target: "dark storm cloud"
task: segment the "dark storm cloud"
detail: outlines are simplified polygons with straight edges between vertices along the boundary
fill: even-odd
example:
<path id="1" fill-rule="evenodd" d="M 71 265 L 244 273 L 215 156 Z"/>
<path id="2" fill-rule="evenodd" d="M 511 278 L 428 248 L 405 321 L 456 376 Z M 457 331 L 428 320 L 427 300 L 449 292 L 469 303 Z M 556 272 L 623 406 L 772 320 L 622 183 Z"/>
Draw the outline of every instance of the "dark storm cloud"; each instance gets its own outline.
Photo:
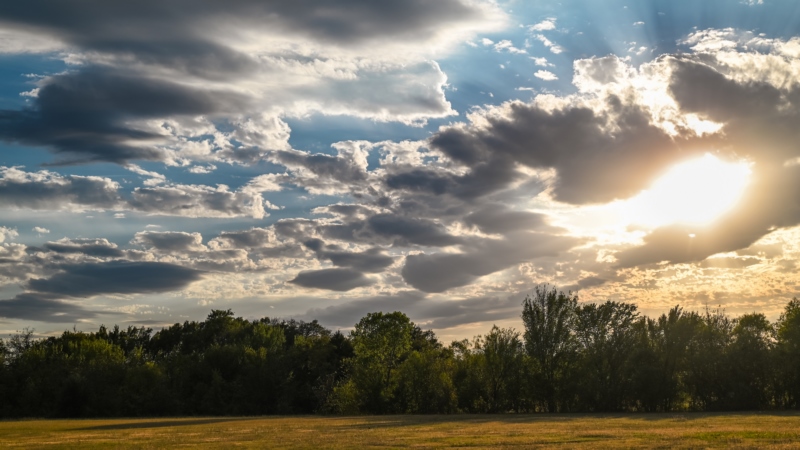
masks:
<path id="1" fill-rule="evenodd" d="M 409 218 L 391 214 L 378 214 L 368 218 L 367 223 L 370 230 L 381 236 L 390 237 L 398 239 L 398 244 L 410 243 L 425 246 L 434 246 L 436 247 L 454 245 L 461 242 L 460 238 L 449 234 L 443 226 L 431 220 L 423 219 Z"/>
<path id="2" fill-rule="evenodd" d="M 134 3 L 120 3 L 100 1 L 84 1 L 80 6 L 56 0 L 33 0 L 25 2 L 4 2 L 0 6 L 0 20 L 14 26 L 29 27 L 41 32 L 54 35 L 80 46 L 102 50 L 109 48 L 129 50 L 132 43 L 145 46 L 153 41 L 169 42 L 175 45 L 188 39 L 204 41 L 214 25 L 244 28 L 259 26 L 275 30 L 283 34 L 305 36 L 322 41 L 331 41 L 342 45 L 364 43 L 380 38 L 425 39 L 439 32 L 445 24 L 478 18 L 479 10 L 458 0 L 441 0 L 434 2 L 423 0 L 391 0 L 376 2 L 365 0 L 350 0 L 338 1 L 334 4 L 324 0 L 308 0 L 289 2 L 267 2 L 248 0 L 221 3 L 214 0 L 178 0 L 167 2 L 156 0 L 141 0 Z M 142 53 L 160 53 L 159 47 L 154 46 L 146 50 L 138 49 Z"/>
<path id="3" fill-rule="evenodd" d="M 314 251 L 320 260 L 328 260 L 338 267 L 349 267 L 362 272 L 367 272 L 374 273 L 381 272 L 394 262 L 394 258 L 385 255 L 382 249 L 378 248 L 372 248 L 362 252 L 353 252 L 343 251 L 335 246 L 326 246 L 323 241 L 315 238 L 304 243 L 306 247 Z"/>
<path id="4" fill-rule="evenodd" d="M 9 300 L 0 300 L 0 317 L 56 323 L 67 323 L 95 317 L 96 313 L 74 304 L 59 300 L 57 295 L 44 293 L 22 293 Z"/>
<path id="5" fill-rule="evenodd" d="M 411 255 L 406 258 L 406 263 L 401 272 L 404 280 L 413 287 L 425 292 L 443 292 L 449 289 L 471 284 L 480 277 L 499 271 L 523 262 L 546 256 L 555 256 L 579 243 L 579 239 L 540 233 L 513 232 L 502 239 L 485 239 L 472 242 L 468 245 L 464 245 L 464 251 L 458 254 L 444 253 Z"/>
<path id="6" fill-rule="evenodd" d="M 348 268 L 333 268 L 327 269 L 300 272 L 295 278 L 288 282 L 305 287 L 338 291 L 348 291 L 360 287 L 371 285 L 375 282 L 364 275 L 364 274 L 356 270 Z"/>
<path id="7" fill-rule="evenodd" d="M 454 175 L 441 170 L 425 169 L 417 168 L 390 174 L 386 178 L 385 184 L 390 188 L 406 190 L 412 193 L 428 193 L 438 195 L 449 194 L 465 200 L 471 200 L 502 190 L 522 176 L 517 172 L 514 162 L 509 158 L 494 155 L 486 161 L 482 161 L 471 166 L 471 170 L 463 175 Z"/>
<path id="8" fill-rule="evenodd" d="M 330 260 L 335 266 L 344 267 L 348 267 L 365 272 L 381 272 L 394 262 L 394 258 L 388 256 L 384 254 L 382 249 L 374 248 L 361 252 L 347 252 L 339 251 L 325 252 L 324 256 Z"/>
<path id="9" fill-rule="evenodd" d="M 49 242 L 43 245 L 43 249 L 56 253 L 65 254 L 83 254 L 89 256 L 115 258 L 123 256 L 123 252 L 114 244 L 105 239 L 77 239 L 63 240 L 55 242 Z M 27 251 L 35 250 L 39 250 L 31 246 Z"/>
<path id="10" fill-rule="evenodd" d="M 533 168 L 557 170 L 552 193 L 557 200 L 575 204 L 605 202 L 634 195 L 644 188 L 663 167 L 681 154 L 675 141 L 661 129 L 652 124 L 650 114 L 639 106 L 626 103 L 616 96 L 609 96 L 605 101 L 605 110 L 599 112 L 584 106 L 567 106 L 550 110 L 544 109 L 534 103 L 511 102 L 505 106 L 503 112 L 486 116 L 487 126 L 460 126 L 443 129 L 430 140 L 432 148 L 442 152 L 454 161 L 471 168 L 471 183 L 483 183 L 495 189 L 509 183 L 509 174 L 513 174 L 512 163 L 519 163 Z M 427 186 L 440 186 L 428 181 Z"/>
<path id="11" fill-rule="evenodd" d="M 27 288 L 33 291 L 67 297 L 87 297 L 104 294 L 129 294 L 166 292 L 180 289 L 201 278 L 203 272 L 171 264 L 158 262 L 140 262 L 113 261 L 98 264 L 87 263 L 62 266 L 62 271 L 48 278 L 30 280 L 27 284 Z"/>
<path id="12" fill-rule="evenodd" d="M 43 146 L 62 157 L 60 163 L 80 163 L 102 161 L 124 164 L 130 160 L 163 160 L 168 157 L 155 145 L 167 143 L 166 136 L 130 125 L 131 121 L 183 115 L 196 116 L 232 110 L 245 104 L 238 95 L 188 87 L 161 79 L 152 78 L 119 69 L 89 67 L 80 70 L 46 78 L 31 108 L 19 111 L 0 111 L 0 139 L 35 146 Z"/>
<path id="13" fill-rule="evenodd" d="M 461 27 L 484 20 L 485 8 L 453 0 L 395 0 L 376 2 L 360 0 L 336 1 L 268 2 L 249 0 L 221 3 L 213 0 L 139 1 L 129 4 L 99 1 L 67 2 L 52 0 L 0 3 L 0 22 L 5 28 L 61 41 L 72 59 L 82 64 L 80 69 L 42 79 L 30 109 L 0 112 L 0 140 L 47 148 L 61 157 L 57 163 L 70 164 L 100 161 L 124 164 L 132 160 L 167 160 L 163 144 L 174 143 L 158 131 L 136 125 L 146 119 L 207 116 L 247 111 L 249 104 L 242 95 L 203 88 L 204 81 L 218 83 L 267 74 L 278 79 L 288 65 L 328 60 L 326 55 L 313 47 L 355 49 L 362 53 L 371 51 L 380 42 L 427 41 L 445 33 L 449 26 Z M 386 82 L 384 69 L 380 71 L 375 89 L 363 90 L 362 82 L 371 80 L 361 74 L 358 83 L 333 79 L 300 87 L 273 88 L 268 100 L 273 104 L 291 102 L 304 95 L 322 99 L 321 107 L 328 112 L 335 107 L 346 113 L 353 107 L 368 115 L 385 114 L 386 100 L 399 99 L 399 103 L 389 108 L 392 112 L 419 116 L 449 114 L 449 106 L 440 90 L 417 97 L 385 96 L 386 84 L 402 92 L 407 81 L 405 71 Z M 220 149 L 222 157 L 249 162 L 260 159 L 263 152 L 248 145 Z M 262 59 L 233 48 L 239 43 L 249 46 L 259 42 L 266 52 L 275 51 L 275 60 Z M 443 76 L 438 68 L 426 63 L 417 68 L 417 75 L 431 77 Z M 299 54 L 271 43 L 288 39 L 298 40 Z M 374 93 L 383 104 L 374 107 L 369 93 Z M 332 92 L 337 100 L 325 103 Z M 301 53 L 313 51 L 314 58 Z M 182 83 L 186 77 L 195 82 Z"/>
<path id="14" fill-rule="evenodd" d="M 389 244 L 400 246 L 410 246 L 414 245 L 438 247 L 442 247 L 459 244 L 463 241 L 460 237 L 449 234 L 444 226 L 430 219 L 412 218 L 401 215 L 389 213 L 374 214 L 365 220 L 358 219 L 341 223 L 327 224 L 317 224 L 317 228 L 320 234 L 328 238 L 344 241 L 370 244 L 374 245 Z"/>
<path id="15" fill-rule="evenodd" d="M 502 234 L 519 230 L 532 230 L 542 228 L 546 226 L 545 215 L 526 211 L 514 211 L 502 205 L 494 204 L 490 204 L 468 215 L 464 219 L 465 223 L 476 226 L 482 231 L 486 233 L 495 233 Z"/>
<path id="16" fill-rule="evenodd" d="M 98 177 L 68 176 L 62 176 L 48 172 L 28 173 L 15 168 L 0 168 L 0 205 L 9 207 L 25 209 L 44 209 L 57 210 L 78 208 L 101 209 L 109 209 L 118 206 L 120 199 L 118 191 L 119 185 L 110 179 Z"/>

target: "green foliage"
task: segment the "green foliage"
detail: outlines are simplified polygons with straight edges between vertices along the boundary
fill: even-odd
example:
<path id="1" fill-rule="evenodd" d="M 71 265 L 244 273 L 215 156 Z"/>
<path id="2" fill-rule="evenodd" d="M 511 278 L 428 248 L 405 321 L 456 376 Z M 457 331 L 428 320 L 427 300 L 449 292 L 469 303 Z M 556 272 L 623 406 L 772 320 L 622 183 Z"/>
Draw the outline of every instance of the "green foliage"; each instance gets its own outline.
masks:
<path id="1" fill-rule="evenodd" d="M 523 302 L 522 320 L 525 327 L 524 337 L 525 349 L 533 367 L 533 379 L 529 381 L 533 384 L 534 397 L 540 402 L 540 409 L 547 412 L 555 412 L 567 410 L 571 401 L 570 395 L 567 390 L 572 381 L 574 366 L 577 360 L 578 342 L 575 334 L 577 319 L 577 297 L 557 291 L 554 287 L 549 289 L 545 286 L 537 286 L 532 297 L 527 297 Z"/>
<path id="2" fill-rule="evenodd" d="M 407 413 L 416 414 L 601 411 L 761 410 L 800 407 L 800 301 L 793 299 L 775 325 L 762 314 L 754 313 L 731 318 L 721 310 L 687 312 L 677 306 L 654 320 L 640 315 L 635 305 L 610 301 L 600 304 L 579 304 L 576 296 L 542 286 L 522 302 L 523 333 L 495 326 L 485 335 L 443 346 L 432 331 L 422 329 L 401 312 L 367 314 L 348 335 L 327 330 L 317 322 L 272 319 L 246 320 L 227 310 L 213 310 L 204 321 L 177 323 L 154 333 L 150 328 L 101 328 L 95 333 L 67 331 L 58 336 L 38 338 L 28 328 L 0 342 L 0 417 L 65 417 L 124 416 Z"/>
<path id="3" fill-rule="evenodd" d="M 351 333 L 354 355 L 351 378 L 361 400 L 364 411 L 378 414 L 390 412 L 392 408 L 394 395 L 398 383 L 397 370 L 412 350 L 412 335 L 414 326 L 406 315 L 400 312 L 386 313 L 370 313 L 359 321 Z"/>

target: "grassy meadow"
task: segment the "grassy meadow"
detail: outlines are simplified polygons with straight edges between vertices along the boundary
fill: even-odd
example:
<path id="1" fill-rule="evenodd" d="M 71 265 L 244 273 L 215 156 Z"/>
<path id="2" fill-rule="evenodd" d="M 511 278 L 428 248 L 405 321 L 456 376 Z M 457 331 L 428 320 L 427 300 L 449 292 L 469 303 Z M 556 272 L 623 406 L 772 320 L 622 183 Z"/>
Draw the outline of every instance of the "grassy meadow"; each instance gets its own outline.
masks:
<path id="1" fill-rule="evenodd" d="M 268 448 L 558 448 L 795 448 L 800 447 L 800 413 L 749 413 L 735 414 L 683 413 L 673 414 L 576 415 L 502 415 L 316 417 L 312 416 L 295 417 L 186 418 L 89 420 L 29 420 L 0 422 L 0 448 L 161 448 L 182 446 Z"/>

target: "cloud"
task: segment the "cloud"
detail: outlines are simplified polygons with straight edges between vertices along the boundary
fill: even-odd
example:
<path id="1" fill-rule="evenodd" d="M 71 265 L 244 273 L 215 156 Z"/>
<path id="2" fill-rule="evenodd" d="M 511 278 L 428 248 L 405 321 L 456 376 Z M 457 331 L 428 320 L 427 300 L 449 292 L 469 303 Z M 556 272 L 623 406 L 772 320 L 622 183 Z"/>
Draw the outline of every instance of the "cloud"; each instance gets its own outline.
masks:
<path id="1" fill-rule="evenodd" d="M 87 256 L 103 258 L 115 258 L 123 256 L 123 252 L 117 248 L 116 244 L 109 242 L 106 238 L 95 239 L 75 238 L 71 239 L 65 238 L 58 241 L 45 243 L 42 247 L 44 250 L 60 254 L 82 254 Z"/>
<path id="2" fill-rule="evenodd" d="M 238 231 L 223 231 L 220 235 L 209 242 L 209 247 L 214 248 L 234 248 L 243 249 L 264 247 L 271 243 L 274 243 L 276 239 L 274 233 L 271 229 L 261 228 L 252 228 L 248 230 Z"/>
<path id="3" fill-rule="evenodd" d="M 48 278 L 30 279 L 25 286 L 28 291 L 7 300 L 0 300 L 0 317 L 59 323 L 73 322 L 96 317 L 100 312 L 88 310 L 66 298 L 91 297 L 106 294 L 140 294 L 166 292 L 180 289 L 201 278 L 202 272 L 166 263 L 148 262 L 110 261 L 112 262 L 67 264 L 61 265 L 58 272 Z"/>
<path id="4" fill-rule="evenodd" d="M 172 264 L 157 262 L 110 261 L 102 263 L 82 263 L 62 266 L 61 271 L 48 278 L 30 280 L 27 284 L 27 288 L 32 291 L 64 297 L 89 297 L 104 294 L 134 294 L 167 292 L 183 288 L 202 277 L 202 272 Z"/>
<path id="5" fill-rule="evenodd" d="M 554 30 L 556 27 L 556 18 L 548 18 L 528 28 L 532 31 L 545 31 Z"/>
<path id="6" fill-rule="evenodd" d="M 292 184 L 302 188 L 313 194 L 331 195 L 345 193 L 355 190 L 364 185 L 368 178 L 367 169 L 367 157 L 369 148 L 364 148 L 358 143 L 338 143 L 334 147 L 337 151 L 337 155 L 331 155 L 320 153 L 313 154 L 297 150 L 286 150 L 272 152 L 268 158 L 273 162 L 287 167 L 288 172 L 284 174 L 268 174 L 253 180 L 252 190 L 278 190 L 277 184 Z"/>
<path id="7" fill-rule="evenodd" d="M 202 245 L 202 237 L 200 233 L 174 232 L 164 232 L 147 231 L 136 233 L 134 238 L 130 244 L 139 245 L 159 251 L 170 252 L 204 251 L 206 247 Z"/>
<path id="8" fill-rule="evenodd" d="M 577 244 L 578 239 L 540 233 L 518 232 L 501 239 L 483 239 L 472 242 L 460 253 L 443 253 L 411 255 L 407 257 L 402 272 L 403 279 L 412 286 L 424 292 L 443 292 L 449 289 L 474 283 L 479 277 L 494 273 L 520 263 L 545 256 L 556 256 Z"/>
<path id="9" fill-rule="evenodd" d="M 527 231 L 540 230 L 548 227 L 545 220 L 546 216 L 542 214 L 526 211 L 514 211 L 505 206 L 496 204 L 489 204 L 466 216 L 463 221 L 467 224 L 477 226 L 482 232 L 489 233 L 505 234 L 514 231 Z"/>
<path id="10" fill-rule="evenodd" d="M 447 246 L 459 243 L 460 239 L 447 233 L 444 227 L 432 221 L 423 219 L 415 219 L 387 214 L 378 214 L 369 218 L 367 222 L 370 230 L 379 235 L 389 237 L 398 238 L 397 244 L 409 243 L 426 246 Z"/>
<path id="11" fill-rule="evenodd" d="M 362 272 L 370 272 L 372 273 L 381 272 L 394 262 L 394 258 L 385 255 L 382 249 L 378 248 L 371 248 L 362 252 L 353 252 L 343 251 L 335 246 L 326 246 L 320 239 L 313 239 L 303 243 L 306 247 L 314 251 L 319 259 L 324 260 L 328 260 L 338 267 L 349 267 Z"/>
<path id="12" fill-rule="evenodd" d="M 304 287 L 337 291 L 348 291 L 373 284 L 375 281 L 367 277 L 362 273 L 356 270 L 348 268 L 332 268 L 312 271 L 302 271 L 293 279 L 288 282 Z"/>
<path id="13" fill-rule="evenodd" d="M 505 51 L 514 54 L 523 54 L 528 53 L 522 49 L 516 48 L 510 40 L 503 40 L 496 43 L 493 47 L 495 51 L 500 52 Z"/>
<path id="14" fill-rule="evenodd" d="M 120 185 L 107 178 L 92 176 L 63 176 L 49 171 L 25 172 L 16 167 L 0 167 L 0 205 L 17 209 L 71 210 L 75 211 L 113 209 L 119 206 L 120 198 L 118 192 Z"/>
<path id="15" fill-rule="evenodd" d="M 547 59 L 543 57 L 531 57 L 532 62 L 533 61 L 535 65 L 545 67 L 549 67 L 554 65 L 550 63 L 549 63 Z"/>
<path id="16" fill-rule="evenodd" d="M 558 77 L 553 73 L 549 71 L 543 70 L 539 70 L 534 73 L 534 76 L 543 80 L 547 81 L 551 81 L 558 80 Z"/>
<path id="17" fill-rule="evenodd" d="M 402 2 L 393 0 L 368 5 L 358 1 L 328 2 L 312 0 L 301 7 L 247 0 L 222 8 L 213 1 L 181 2 L 167 7 L 154 0 L 145 0 L 133 6 L 93 8 L 78 16 L 57 1 L 44 0 L 35 6 L 0 6 L 0 23 L 12 30 L 10 36 L 0 33 L 0 51 L 59 51 L 72 70 L 37 80 L 38 95 L 26 109 L 0 111 L 0 139 L 46 148 L 58 155 L 61 165 L 99 161 L 123 164 L 142 159 L 180 165 L 193 160 L 255 162 L 266 150 L 285 149 L 289 130 L 278 117 L 303 117 L 314 111 L 413 124 L 455 113 L 443 93 L 448 79 L 432 58 L 481 31 L 495 31 L 506 24 L 505 14 L 493 2 L 456 0 Z M 174 125 L 204 118 L 207 134 Z"/>
<path id="18" fill-rule="evenodd" d="M 432 147 L 464 165 L 476 168 L 473 176 L 486 178 L 494 190 L 508 186 L 516 170 L 511 162 L 537 169 L 555 169 L 556 177 L 552 185 L 553 196 L 560 201 L 577 204 L 605 202 L 634 195 L 647 186 L 664 165 L 680 155 L 676 140 L 652 123 L 649 111 L 636 104 L 627 104 L 615 96 L 608 96 L 601 105 L 564 104 L 551 109 L 540 96 L 533 103 L 509 102 L 475 117 L 471 127 L 458 126 L 441 129 L 431 140 Z M 483 172 L 476 170 L 494 166 L 502 169 L 498 171 Z"/>
<path id="19" fill-rule="evenodd" d="M 554 54 L 561 54 L 564 50 L 562 47 L 548 39 L 547 37 L 541 34 L 537 34 L 533 37 L 538 40 Z"/>
<path id="20" fill-rule="evenodd" d="M 0 300 L 0 317 L 56 323 L 69 323 L 97 317 L 97 313 L 70 302 L 60 300 L 58 295 L 42 293 L 22 293 L 9 300 Z"/>
<path id="21" fill-rule="evenodd" d="M 41 227 L 35 226 L 37 227 L 33 227 L 32 230 L 33 231 L 40 234 L 49 234 L 50 232 L 50 230 L 43 227 Z"/>
<path id="22" fill-rule="evenodd" d="M 8 239 L 12 239 L 18 236 L 18 232 L 14 229 L 13 229 L 6 227 L 0 227 L 0 244 Z"/>
<path id="23" fill-rule="evenodd" d="M 792 54 L 791 42 L 761 39 L 746 33 L 740 34 L 730 30 L 708 30 L 691 35 L 687 40 L 700 54 L 670 58 L 663 61 L 671 68 L 668 87 L 670 93 L 681 110 L 721 124 L 719 148 L 727 149 L 723 154 L 750 160 L 752 173 L 750 182 L 743 197 L 732 211 L 703 227 L 676 225 L 659 228 L 645 236 L 642 245 L 617 253 L 618 264 L 623 267 L 662 262 L 678 263 L 701 261 L 712 255 L 743 249 L 779 228 L 788 228 L 800 224 L 800 205 L 795 194 L 800 188 L 800 167 L 785 163 L 800 155 L 797 145 L 800 135 L 796 125 L 800 119 L 800 88 L 794 83 L 787 83 L 787 77 L 795 76 L 798 55 Z M 761 52 L 745 50 L 751 46 L 761 47 Z"/>
<path id="24" fill-rule="evenodd" d="M 152 177 L 157 183 L 145 183 L 146 187 L 136 188 L 128 199 L 119 194 L 120 185 L 107 178 L 91 176 L 64 176 L 50 171 L 25 172 L 16 167 L 0 167 L 0 205 L 18 209 L 85 211 L 90 210 L 122 210 L 127 209 L 152 214 L 191 217 L 244 217 L 263 218 L 269 215 L 265 210 L 265 205 L 271 206 L 259 193 L 247 188 L 239 191 L 231 191 L 224 185 L 215 186 L 171 184 L 155 185 L 165 180 L 161 175 L 143 170 L 137 166 L 128 166 L 132 170 Z M 125 218 L 124 213 L 117 213 L 116 217 Z"/>
<path id="25" fill-rule="evenodd" d="M 40 82 L 39 93 L 30 109 L 15 111 L 0 111 L 0 139 L 32 146 L 46 147 L 61 157 L 60 164 L 95 162 L 99 161 L 126 164 L 132 160 L 168 161 L 171 157 L 170 153 L 164 146 L 175 141 L 166 131 L 146 125 L 147 120 L 173 116 L 198 116 L 240 110 L 247 101 L 240 94 L 210 89 L 198 89 L 162 79 L 110 68 L 86 67 L 77 71 L 51 76 Z"/>
<path id="26" fill-rule="evenodd" d="M 242 217 L 263 218 L 269 215 L 264 210 L 264 200 L 260 194 L 251 192 L 231 191 L 224 185 L 219 185 L 215 187 L 200 185 L 190 185 L 170 184 L 163 186 L 136 188 L 133 192 L 129 204 L 132 209 L 154 215 L 168 215 L 190 217 L 206 217 L 219 218 Z"/>
<path id="27" fill-rule="evenodd" d="M 309 309 L 300 318 L 307 320 L 314 319 L 327 326 L 350 328 L 368 313 L 379 311 L 402 311 L 423 328 L 429 328 L 439 330 L 467 324 L 482 323 L 486 324 L 518 316 L 522 299 L 526 293 L 518 292 L 502 296 L 477 296 L 464 299 L 452 299 L 432 298 L 418 291 L 402 291 L 395 293 L 363 298 L 337 305 Z"/>

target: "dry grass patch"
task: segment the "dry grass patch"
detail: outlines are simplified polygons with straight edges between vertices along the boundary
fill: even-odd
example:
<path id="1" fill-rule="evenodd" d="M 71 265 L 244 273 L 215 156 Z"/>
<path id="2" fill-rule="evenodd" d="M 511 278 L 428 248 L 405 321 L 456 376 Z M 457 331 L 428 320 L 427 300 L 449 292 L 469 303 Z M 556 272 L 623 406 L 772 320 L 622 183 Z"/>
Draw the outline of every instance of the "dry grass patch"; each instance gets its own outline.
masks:
<path id="1" fill-rule="evenodd" d="M 277 417 L 81 420 L 32 420 L 0 422 L 0 446 L 12 448 L 156 448 L 194 446 L 220 448 L 537 448 L 800 448 L 800 415 L 793 413 L 693 414 L 556 415 L 497 415 L 320 417 Z"/>

